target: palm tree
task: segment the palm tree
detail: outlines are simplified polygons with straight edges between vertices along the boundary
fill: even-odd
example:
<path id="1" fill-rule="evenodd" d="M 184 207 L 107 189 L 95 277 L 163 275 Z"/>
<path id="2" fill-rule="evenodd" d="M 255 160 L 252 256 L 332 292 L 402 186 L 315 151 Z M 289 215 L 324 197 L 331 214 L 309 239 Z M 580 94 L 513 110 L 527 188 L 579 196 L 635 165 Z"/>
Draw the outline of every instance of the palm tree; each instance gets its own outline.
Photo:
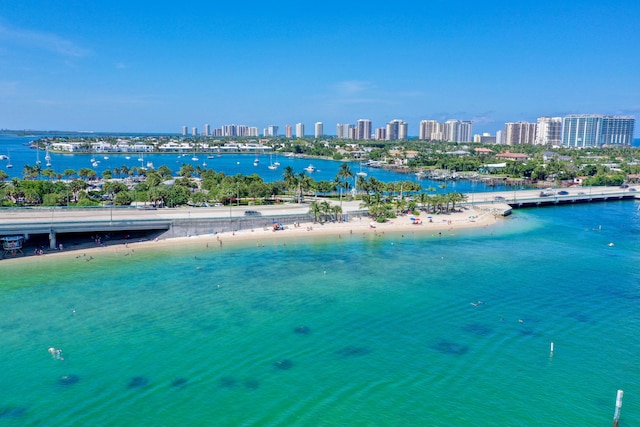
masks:
<path id="1" fill-rule="evenodd" d="M 76 171 L 72 169 L 65 169 L 63 173 L 63 175 L 67 180 L 69 179 L 76 174 Z"/>
<path id="2" fill-rule="evenodd" d="M 336 176 L 336 180 L 339 184 L 340 187 L 344 188 L 346 192 L 349 187 L 349 181 L 354 175 L 347 163 L 342 163 Z M 342 191 L 340 194 L 340 206 L 342 206 Z"/>
<path id="3" fill-rule="evenodd" d="M 300 173 L 296 175 L 296 179 L 298 188 L 298 203 L 300 203 L 302 198 L 303 192 L 311 188 L 312 178 L 307 175 L 304 173 Z"/>
<path id="4" fill-rule="evenodd" d="M 291 166 L 286 166 L 283 170 L 283 180 L 287 189 L 287 191 L 291 191 L 297 187 L 297 179 Z"/>
<path id="5" fill-rule="evenodd" d="M 309 213 L 314 216 L 314 222 L 317 222 L 320 217 L 322 211 L 321 210 L 320 204 L 316 201 L 315 201 L 310 204 Z"/>

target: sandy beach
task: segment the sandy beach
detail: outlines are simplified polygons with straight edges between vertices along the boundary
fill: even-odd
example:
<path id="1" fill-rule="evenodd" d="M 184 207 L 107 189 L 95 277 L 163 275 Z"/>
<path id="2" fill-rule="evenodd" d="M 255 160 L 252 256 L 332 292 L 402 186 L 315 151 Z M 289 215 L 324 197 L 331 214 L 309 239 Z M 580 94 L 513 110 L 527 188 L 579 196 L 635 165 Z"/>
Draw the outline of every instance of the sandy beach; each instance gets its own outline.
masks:
<path id="1" fill-rule="evenodd" d="M 201 245 L 212 248 L 237 243 L 260 246 L 266 246 L 272 244 L 281 244 L 283 240 L 299 238 L 328 237 L 333 236 L 340 238 L 350 235 L 376 235 L 414 233 L 420 233 L 445 236 L 457 230 L 484 227 L 494 224 L 497 220 L 494 214 L 474 209 L 464 209 L 460 211 L 444 214 L 422 215 L 417 222 L 412 215 L 403 215 L 383 223 L 372 222 L 370 218 L 362 216 L 353 217 L 347 222 L 331 222 L 319 223 L 309 222 L 287 225 L 282 230 L 275 230 L 271 227 L 248 229 L 231 232 L 226 232 L 165 239 L 161 237 L 125 240 L 120 239 L 106 242 L 100 245 L 89 242 L 77 242 L 72 246 L 67 245 L 62 251 L 46 250 L 43 255 L 35 255 L 26 247 L 25 255 L 7 256 L 0 263 L 19 263 L 34 262 L 41 258 L 86 257 L 93 259 L 107 253 L 127 255 L 135 251 L 177 247 L 191 247 Z"/>

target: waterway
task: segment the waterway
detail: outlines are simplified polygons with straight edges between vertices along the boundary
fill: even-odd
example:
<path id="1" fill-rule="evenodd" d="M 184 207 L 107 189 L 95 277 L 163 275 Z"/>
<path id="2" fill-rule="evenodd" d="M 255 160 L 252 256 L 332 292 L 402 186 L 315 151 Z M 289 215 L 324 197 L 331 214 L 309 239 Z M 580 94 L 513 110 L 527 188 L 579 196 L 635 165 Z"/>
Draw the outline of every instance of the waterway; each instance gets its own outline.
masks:
<path id="1" fill-rule="evenodd" d="M 0 135 L 0 154 L 9 156 L 13 168 L 6 168 L 8 160 L 0 160 L 0 167 L 12 178 L 22 178 L 24 165 L 35 165 L 39 159 L 42 170 L 49 168 L 61 175 L 66 169 L 77 171 L 82 168 L 92 168 L 100 177 L 104 170 L 126 167 L 147 167 L 149 162 L 156 168 L 164 164 L 177 176 L 181 167 L 186 164 L 210 169 L 230 175 L 240 174 L 245 175 L 258 174 L 267 182 L 282 180 L 284 167 L 290 166 L 295 173 L 307 173 L 316 181 L 323 180 L 334 181 L 342 162 L 322 159 L 314 159 L 265 154 L 208 154 L 200 153 L 195 156 L 198 160 L 192 160 L 193 152 L 182 156 L 175 154 L 144 154 L 138 153 L 98 155 L 94 154 L 71 154 L 49 153 L 51 166 L 47 166 L 46 153 L 29 147 L 29 143 L 39 137 L 35 136 L 21 137 L 13 135 Z M 364 167 L 353 161 L 350 165 L 354 174 L 362 172 L 383 182 L 411 181 L 420 183 L 424 189 L 431 187 L 434 192 L 448 192 L 455 191 L 462 192 L 504 190 L 502 185 L 487 185 L 481 182 L 459 181 L 449 181 L 445 182 L 419 179 L 413 173 L 403 174 L 379 168 Z M 271 170 L 268 166 L 276 161 L 280 163 L 279 169 Z M 304 170 L 311 164 L 316 168 L 315 172 L 309 173 Z M 258 165 L 253 165 L 257 157 Z"/>
<path id="2" fill-rule="evenodd" d="M 640 203 L 629 201 L 518 210 L 492 227 L 435 235 L 413 234 L 350 236 L 263 242 L 261 248 L 251 244 L 163 249 L 96 253 L 94 259 L 33 257 L 28 264 L 0 263 L 0 331 L 2 338 L 0 389 L 0 426 L 96 426 L 149 425 L 166 426 L 521 426 L 611 426 L 617 389 L 625 390 L 620 426 L 640 425 L 640 271 Z"/>

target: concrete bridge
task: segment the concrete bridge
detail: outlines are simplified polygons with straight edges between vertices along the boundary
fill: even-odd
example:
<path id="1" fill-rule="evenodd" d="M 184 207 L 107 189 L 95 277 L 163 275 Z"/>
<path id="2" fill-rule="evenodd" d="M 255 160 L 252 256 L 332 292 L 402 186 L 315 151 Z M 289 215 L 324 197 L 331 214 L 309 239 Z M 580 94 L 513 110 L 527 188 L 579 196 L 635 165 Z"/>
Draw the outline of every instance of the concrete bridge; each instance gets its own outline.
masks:
<path id="1" fill-rule="evenodd" d="M 309 213 L 309 204 L 288 203 L 279 205 L 259 206 L 230 206 L 199 208 L 172 208 L 150 209 L 110 207 L 88 208 L 34 208 L 0 209 L 0 237 L 21 235 L 27 238 L 34 235 L 47 235 L 51 249 L 57 247 L 58 235 L 85 234 L 106 234 L 120 232 L 135 232 L 155 230 L 164 237 L 175 237 L 258 228 L 272 227 L 274 221 L 288 226 L 296 222 L 307 222 L 312 219 Z M 508 214 L 511 208 L 516 208 L 575 203 L 606 202 L 606 201 L 640 199 L 640 188 L 600 187 L 585 188 L 521 190 L 494 192 L 468 193 L 466 202 L 461 204 L 477 206 L 502 214 Z M 343 212 L 347 215 L 367 214 L 359 209 L 360 201 L 343 201 Z"/>

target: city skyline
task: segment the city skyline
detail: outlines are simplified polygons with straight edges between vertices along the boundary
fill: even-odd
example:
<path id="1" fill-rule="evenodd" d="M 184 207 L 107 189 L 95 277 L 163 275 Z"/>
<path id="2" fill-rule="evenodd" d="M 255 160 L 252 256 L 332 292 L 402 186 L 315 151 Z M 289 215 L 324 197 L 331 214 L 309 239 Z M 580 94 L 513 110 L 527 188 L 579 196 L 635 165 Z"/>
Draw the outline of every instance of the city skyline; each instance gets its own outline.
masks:
<path id="1" fill-rule="evenodd" d="M 381 2 L 361 5 L 328 2 L 298 5 L 245 2 L 241 11 L 230 4 L 188 5 L 165 11 L 141 3 L 116 1 L 82 9 L 36 0 L 13 4 L 0 13 L 0 128 L 19 129 L 176 133 L 184 125 L 201 130 L 207 123 L 245 123 L 262 131 L 270 126 L 302 123 L 310 135 L 318 122 L 325 123 L 324 132 L 332 134 L 336 123 L 354 123 L 364 116 L 374 124 L 373 131 L 399 117 L 408 124 L 408 135 L 417 137 L 421 120 L 431 119 L 443 122 L 452 119 L 472 122 L 474 133 L 497 133 L 506 123 L 533 122 L 540 116 L 561 117 L 572 114 L 637 115 L 640 110 L 640 82 L 635 76 L 640 60 L 634 53 L 640 40 L 631 18 L 638 15 L 640 4 L 627 0 L 611 5 L 589 0 L 577 7 L 547 0 L 525 5 L 502 1 L 488 3 L 462 2 L 452 9 L 448 2 L 438 1 L 390 9 Z"/>

